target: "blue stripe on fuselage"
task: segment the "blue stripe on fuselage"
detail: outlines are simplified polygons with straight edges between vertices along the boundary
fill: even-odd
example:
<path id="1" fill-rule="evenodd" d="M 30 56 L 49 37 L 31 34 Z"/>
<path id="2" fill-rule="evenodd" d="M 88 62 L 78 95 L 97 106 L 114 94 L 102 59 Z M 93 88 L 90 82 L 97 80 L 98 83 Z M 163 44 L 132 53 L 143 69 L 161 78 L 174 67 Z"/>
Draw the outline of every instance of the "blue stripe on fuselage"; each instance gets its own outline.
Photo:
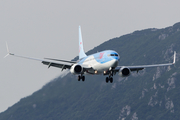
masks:
<path id="1" fill-rule="evenodd" d="M 86 57 L 85 57 L 78 62 L 78 64 L 83 64 L 86 59 L 90 56 L 93 56 L 94 58 L 97 62 L 102 64 L 110 61 L 115 59 L 118 60 L 119 60 L 120 57 L 119 56 L 117 52 L 116 52 L 112 50 L 107 50 L 105 51 L 99 52 L 88 56 Z M 111 56 L 109 55 L 113 54 L 116 55 L 114 54 L 118 55 L 118 56 Z"/>

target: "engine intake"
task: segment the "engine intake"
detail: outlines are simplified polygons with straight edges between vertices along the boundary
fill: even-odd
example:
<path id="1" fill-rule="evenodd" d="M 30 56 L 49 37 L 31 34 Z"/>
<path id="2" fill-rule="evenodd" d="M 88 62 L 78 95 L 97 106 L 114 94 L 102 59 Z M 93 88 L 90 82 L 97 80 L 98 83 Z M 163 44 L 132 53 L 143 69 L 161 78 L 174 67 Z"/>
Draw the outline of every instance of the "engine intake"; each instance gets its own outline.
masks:
<path id="1" fill-rule="evenodd" d="M 82 71 L 82 67 L 80 65 L 76 65 L 74 68 L 74 71 L 77 73 L 81 73 Z"/>
<path id="2" fill-rule="evenodd" d="M 122 67 L 119 71 L 119 75 L 122 77 L 126 77 L 130 75 L 131 74 L 131 70 L 128 68 Z"/>
<path id="3" fill-rule="evenodd" d="M 83 71 L 83 67 L 80 65 L 75 64 L 71 67 L 70 71 L 71 73 L 76 74 L 81 74 Z"/>

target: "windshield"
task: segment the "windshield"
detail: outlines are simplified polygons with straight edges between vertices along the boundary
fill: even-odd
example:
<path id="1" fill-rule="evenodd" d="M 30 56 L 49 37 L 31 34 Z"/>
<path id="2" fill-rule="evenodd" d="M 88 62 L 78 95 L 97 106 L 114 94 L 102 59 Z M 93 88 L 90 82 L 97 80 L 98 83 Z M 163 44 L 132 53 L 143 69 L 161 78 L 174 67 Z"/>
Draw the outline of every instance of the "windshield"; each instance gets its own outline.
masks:
<path id="1" fill-rule="evenodd" d="M 118 54 L 110 54 L 107 56 L 118 56 Z"/>

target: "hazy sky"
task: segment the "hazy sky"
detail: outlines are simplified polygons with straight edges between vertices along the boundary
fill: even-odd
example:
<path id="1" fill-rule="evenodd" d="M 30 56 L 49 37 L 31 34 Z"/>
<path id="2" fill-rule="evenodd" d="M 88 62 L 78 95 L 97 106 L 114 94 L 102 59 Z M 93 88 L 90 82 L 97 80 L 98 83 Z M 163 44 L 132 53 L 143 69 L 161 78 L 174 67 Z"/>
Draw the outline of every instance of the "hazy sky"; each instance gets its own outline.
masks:
<path id="1" fill-rule="evenodd" d="M 0 112 L 4 111 L 22 98 L 32 94 L 48 82 L 59 76 L 61 69 L 53 68 L 49 69 L 40 62 L 23 59 L 10 56 L 3 60 L 3 58 L 6 54 L 6 50 L 5 41 L 7 41 L 11 52 L 22 55 L 40 58 L 48 57 L 71 60 L 78 55 L 78 26 L 81 24 L 85 52 L 108 40 L 115 37 L 130 33 L 136 30 L 140 30 L 148 28 L 163 28 L 168 26 L 172 26 L 175 22 L 180 22 L 180 0 L 90 0 L 76 0 L 72 1 L 64 0 L 13 0 L 0 0 L 0 55 L 2 58 L 0 61 L 0 103 Z"/>

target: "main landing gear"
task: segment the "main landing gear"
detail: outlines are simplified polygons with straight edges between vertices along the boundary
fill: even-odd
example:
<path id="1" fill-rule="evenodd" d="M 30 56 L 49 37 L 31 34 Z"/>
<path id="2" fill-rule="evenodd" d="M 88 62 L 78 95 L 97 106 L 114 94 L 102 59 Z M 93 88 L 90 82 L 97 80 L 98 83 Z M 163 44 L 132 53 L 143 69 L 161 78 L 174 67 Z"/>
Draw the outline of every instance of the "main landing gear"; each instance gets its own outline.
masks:
<path id="1" fill-rule="evenodd" d="M 78 80 L 79 82 L 82 78 L 82 81 L 85 81 L 85 76 L 81 75 L 78 76 Z"/>
<path id="2" fill-rule="evenodd" d="M 110 77 L 106 77 L 106 83 L 108 83 L 110 81 L 111 84 L 113 82 L 113 78 L 109 76 Z"/>

